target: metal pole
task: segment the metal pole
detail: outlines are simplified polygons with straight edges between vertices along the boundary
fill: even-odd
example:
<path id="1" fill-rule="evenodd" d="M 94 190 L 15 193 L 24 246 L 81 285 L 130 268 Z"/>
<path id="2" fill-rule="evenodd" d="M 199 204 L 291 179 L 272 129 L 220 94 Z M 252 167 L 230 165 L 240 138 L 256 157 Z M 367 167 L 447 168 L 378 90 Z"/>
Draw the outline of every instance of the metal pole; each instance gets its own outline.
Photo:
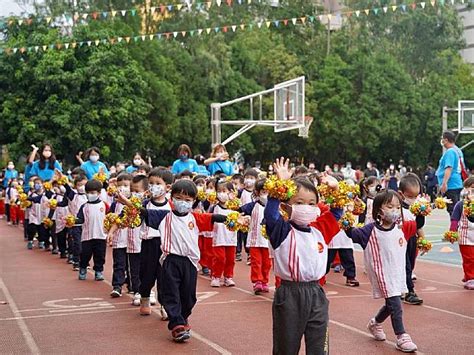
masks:
<path id="1" fill-rule="evenodd" d="M 442 134 L 446 131 L 448 130 L 448 110 L 447 106 L 443 106 L 442 111 Z M 443 147 L 442 150 L 443 154 L 444 154 L 446 150 L 447 149 Z"/>
<path id="2" fill-rule="evenodd" d="M 212 103 L 214 104 L 211 104 L 211 127 L 212 143 L 212 147 L 216 144 L 221 143 L 221 109 L 220 104 L 216 103 Z"/>

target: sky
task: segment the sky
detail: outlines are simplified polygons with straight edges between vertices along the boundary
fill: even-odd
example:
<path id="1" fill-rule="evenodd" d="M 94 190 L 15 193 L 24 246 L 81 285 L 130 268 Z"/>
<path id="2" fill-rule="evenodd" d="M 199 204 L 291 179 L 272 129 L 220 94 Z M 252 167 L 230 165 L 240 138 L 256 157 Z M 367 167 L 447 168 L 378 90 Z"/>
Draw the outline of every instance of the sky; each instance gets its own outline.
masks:
<path id="1" fill-rule="evenodd" d="M 24 10 L 17 4 L 15 0 L 0 0 L 0 16 L 8 16 L 12 14 L 15 15 L 20 15 Z M 31 8 L 26 7 L 27 11 L 31 11 Z"/>

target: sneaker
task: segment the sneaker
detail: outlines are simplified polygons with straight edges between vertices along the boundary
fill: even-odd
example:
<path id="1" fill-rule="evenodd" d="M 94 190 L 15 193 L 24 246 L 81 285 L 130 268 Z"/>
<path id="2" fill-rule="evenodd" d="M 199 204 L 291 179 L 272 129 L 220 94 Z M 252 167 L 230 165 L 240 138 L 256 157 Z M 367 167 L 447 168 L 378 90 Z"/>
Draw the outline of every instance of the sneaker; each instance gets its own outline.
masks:
<path id="1" fill-rule="evenodd" d="M 67 263 L 69 264 L 71 264 L 75 263 L 73 261 L 73 256 L 72 254 L 68 254 L 68 255 L 67 259 L 68 257 Z"/>
<path id="2" fill-rule="evenodd" d="M 141 301 L 141 295 L 139 293 L 135 293 L 132 300 L 132 305 L 135 306 L 140 306 L 141 304 L 140 299 Z"/>
<path id="3" fill-rule="evenodd" d="M 259 281 L 257 281 L 253 286 L 253 290 L 255 294 L 255 295 L 259 295 L 263 290 L 262 283 Z"/>
<path id="4" fill-rule="evenodd" d="M 413 352 L 417 351 L 417 346 L 413 342 L 409 334 L 405 333 L 397 336 L 396 348 L 401 351 L 404 352 Z"/>
<path id="5" fill-rule="evenodd" d="M 73 263 L 73 271 L 79 271 L 79 263 Z"/>
<path id="6" fill-rule="evenodd" d="M 235 283 L 232 278 L 225 278 L 224 281 L 224 286 L 228 287 L 232 287 L 235 286 Z"/>
<path id="7" fill-rule="evenodd" d="M 58 249 L 54 249 L 50 252 L 54 255 L 60 254 L 59 253 Z"/>
<path id="8" fill-rule="evenodd" d="M 119 287 L 114 287 L 114 288 L 110 294 L 111 297 L 114 298 L 118 298 L 122 296 L 121 288 Z"/>
<path id="9" fill-rule="evenodd" d="M 267 293 L 269 293 L 270 292 L 269 285 L 266 283 L 262 283 L 262 292 Z"/>
<path id="10" fill-rule="evenodd" d="M 246 264 L 249 265 L 251 265 L 251 262 L 250 255 L 248 255 L 247 258 Z"/>
<path id="11" fill-rule="evenodd" d="M 178 343 L 181 343 L 189 339 L 190 338 L 190 334 L 183 325 L 179 325 L 175 327 L 174 327 L 171 333 L 173 340 Z"/>
<path id="12" fill-rule="evenodd" d="M 405 297 L 403 301 L 404 303 L 414 305 L 421 305 L 423 302 L 423 300 L 417 296 L 415 292 L 408 292 L 405 296 Z"/>
<path id="13" fill-rule="evenodd" d="M 464 288 L 468 290 L 474 290 L 474 279 L 472 280 L 466 281 L 464 285 Z"/>
<path id="14" fill-rule="evenodd" d="M 340 273 L 343 269 L 341 265 L 339 264 L 334 267 L 334 272 L 336 273 Z"/>
<path id="15" fill-rule="evenodd" d="M 367 325 L 367 328 L 373 336 L 377 341 L 385 341 L 386 339 L 386 335 L 384 332 L 381 324 L 376 322 L 374 317 L 372 318 Z"/>
<path id="16" fill-rule="evenodd" d="M 210 269 L 206 267 L 203 267 L 202 270 L 202 275 L 207 276 L 211 275 L 210 274 Z"/>
<path id="17" fill-rule="evenodd" d="M 60 253 L 60 259 L 66 259 L 67 258 L 67 254 L 65 253 Z"/>
<path id="18" fill-rule="evenodd" d="M 40 250 L 41 249 L 45 249 L 44 242 L 39 242 L 38 246 Z"/>
<path id="19" fill-rule="evenodd" d="M 412 278 L 411 276 L 412 281 L 416 281 L 417 279 L 417 277 L 415 273 L 413 271 L 412 274 Z"/>
<path id="20" fill-rule="evenodd" d="M 156 305 L 157 301 L 154 291 L 151 291 L 150 294 L 150 298 L 149 296 L 150 302 L 151 305 Z"/>
<path id="21" fill-rule="evenodd" d="M 140 309 L 139 311 L 140 315 L 145 316 L 151 315 L 150 298 L 146 297 L 142 297 L 140 300 Z"/>
<path id="22" fill-rule="evenodd" d="M 32 248 L 33 250 L 33 241 L 29 241 L 27 244 L 27 248 L 31 250 Z"/>
<path id="23" fill-rule="evenodd" d="M 210 285 L 212 287 L 220 287 L 220 278 L 212 277 Z"/>
<path id="24" fill-rule="evenodd" d="M 95 273 L 95 281 L 103 281 L 104 279 L 103 272 L 97 271 Z"/>
<path id="25" fill-rule="evenodd" d="M 168 315 L 163 305 L 161 305 L 160 310 L 161 320 L 163 321 L 167 321 L 169 319 L 168 316 Z"/>
<path id="26" fill-rule="evenodd" d="M 83 268 L 82 267 L 79 271 L 79 277 L 78 275 L 79 280 L 86 280 L 87 274 L 87 269 Z"/>
<path id="27" fill-rule="evenodd" d="M 12 222 L 7 222 L 7 225 L 11 226 L 12 224 Z"/>
<path id="28" fill-rule="evenodd" d="M 237 253 L 236 255 L 236 259 L 234 259 L 238 262 L 242 261 L 242 257 L 241 253 Z"/>
<path id="29" fill-rule="evenodd" d="M 351 278 L 347 278 L 346 281 L 346 286 L 353 287 L 359 287 L 359 280 L 358 282 L 355 278 L 349 279 Z"/>

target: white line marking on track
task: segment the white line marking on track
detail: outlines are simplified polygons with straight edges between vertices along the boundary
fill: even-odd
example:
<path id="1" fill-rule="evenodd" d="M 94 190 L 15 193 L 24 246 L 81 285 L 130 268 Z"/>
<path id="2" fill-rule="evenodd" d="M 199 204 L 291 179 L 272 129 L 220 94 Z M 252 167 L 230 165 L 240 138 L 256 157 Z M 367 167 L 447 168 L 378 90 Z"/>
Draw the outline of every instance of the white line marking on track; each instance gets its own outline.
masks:
<path id="1" fill-rule="evenodd" d="M 101 313 L 117 312 L 126 311 L 137 310 L 134 308 L 124 308 L 122 309 L 111 309 L 101 310 L 91 311 L 70 313 L 62 312 L 63 313 L 49 314 L 40 315 L 28 316 L 13 317 L 7 318 L 0 318 L 0 321 L 7 321 L 16 320 L 31 319 L 44 318 L 55 317 L 59 317 L 75 315 L 83 315 Z"/>
<path id="2" fill-rule="evenodd" d="M 448 314 L 472 320 L 474 320 L 474 317 L 467 316 L 465 315 L 450 311 L 435 307 L 423 304 L 422 307 Z"/>
<path id="3" fill-rule="evenodd" d="M 40 354 L 40 351 L 32 335 L 23 319 L 20 318 L 16 319 L 17 323 L 30 350 L 32 354 Z M 14 300 L 6 286 L 1 277 L 0 280 L 0 287 L 5 296 L 10 308 L 15 316 L 16 317 L 21 317 L 21 313 L 20 313 L 16 304 Z"/>
<path id="4" fill-rule="evenodd" d="M 115 309 L 115 306 L 103 306 L 99 307 L 85 307 L 73 309 L 63 309 L 49 310 L 50 313 L 66 313 L 71 312 L 76 313 L 85 310 L 94 310 L 111 309 Z"/>
<path id="5" fill-rule="evenodd" d="M 205 302 L 200 302 L 196 305 L 211 305 L 225 304 L 248 303 L 254 303 L 265 302 L 268 300 L 259 300 L 255 299 L 257 300 L 237 300 L 223 301 Z"/>

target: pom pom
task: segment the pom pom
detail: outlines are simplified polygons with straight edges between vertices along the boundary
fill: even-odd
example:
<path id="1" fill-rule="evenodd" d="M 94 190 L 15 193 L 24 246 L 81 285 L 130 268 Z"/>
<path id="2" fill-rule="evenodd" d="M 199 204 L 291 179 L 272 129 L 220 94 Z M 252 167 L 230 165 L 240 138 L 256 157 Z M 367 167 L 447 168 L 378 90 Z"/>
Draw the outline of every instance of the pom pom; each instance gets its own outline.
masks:
<path id="1" fill-rule="evenodd" d="M 108 186 L 106 191 L 109 196 L 113 197 L 117 195 L 118 190 L 116 186 Z"/>
<path id="2" fill-rule="evenodd" d="M 18 198 L 20 202 L 20 207 L 23 209 L 29 208 L 32 204 L 32 202 L 28 200 L 28 197 L 26 193 L 22 192 L 23 193 L 20 193 Z"/>
<path id="3" fill-rule="evenodd" d="M 232 199 L 231 199 L 226 202 L 225 205 L 226 208 L 229 209 L 236 211 L 240 208 L 241 204 L 241 203 L 240 199 L 236 198 Z"/>
<path id="4" fill-rule="evenodd" d="M 238 231 L 245 232 L 243 233 L 248 232 L 248 226 L 240 224 L 239 221 L 240 213 L 235 211 L 229 213 L 225 222 L 223 223 L 226 225 L 227 229 L 233 232 Z"/>
<path id="5" fill-rule="evenodd" d="M 412 213 L 416 216 L 426 216 L 430 215 L 432 210 L 430 201 L 429 201 L 425 198 L 418 198 L 410 207 L 409 209 L 411 213 Z"/>
<path id="6" fill-rule="evenodd" d="M 360 190 L 358 185 L 349 185 L 346 181 L 342 181 L 338 183 L 338 188 L 334 189 L 330 187 L 326 184 L 319 185 L 317 189 L 322 198 L 326 204 L 333 208 L 342 208 L 353 202 L 359 194 Z"/>
<path id="7" fill-rule="evenodd" d="M 93 175 L 93 179 L 100 181 L 103 184 L 107 179 L 107 175 L 103 172 L 101 171 Z"/>
<path id="8" fill-rule="evenodd" d="M 45 182 L 43 185 L 43 186 L 46 191 L 50 191 L 52 190 L 52 186 L 51 182 Z"/>
<path id="9" fill-rule="evenodd" d="M 421 255 L 423 255 L 430 251 L 432 248 L 432 243 L 426 239 L 421 237 L 420 236 L 417 240 L 417 247 L 420 252 Z"/>
<path id="10" fill-rule="evenodd" d="M 55 209 L 56 209 L 58 202 L 56 199 L 53 199 L 49 200 L 49 208 L 54 210 Z"/>
<path id="11" fill-rule="evenodd" d="M 69 180 L 68 177 L 63 175 L 64 176 L 62 176 L 58 179 L 56 180 L 59 185 L 64 185 L 68 184 Z"/>
<path id="12" fill-rule="evenodd" d="M 20 194 L 24 193 L 24 191 L 23 186 L 19 185 L 16 187 L 18 193 Z"/>
<path id="13" fill-rule="evenodd" d="M 439 209 L 446 209 L 447 205 L 447 204 L 449 200 L 443 197 L 437 197 L 434 203 L 436 208 Z"/>
<path id="14" fill-rule="evenodd" d="M 296 194 L 297 190 L 296 185 L 293 180 L 284 180 L 278 179 L 277 175 L 273 175 L 265 181 L 264 188 L 268 192 L 269 196 L 278 199 L 282 201 L 286 201 Z"/>
<path id="15" fill-rule="evenodd" d="M 458 233 L 454 231 L 448 231 L 446 232 L 445 232 L 443 237 L 443 241 L 447 241 L 453 244 L 454 242 L 458 241 L 459 237 Z"/>
<path id="16" fill-rule="evenodd" d="M 261 226 L 261 234 L 264 238 L 268 240 L 269 238 L 267 234 L 266 228 L 266 224 L 264 223 L 262 223 Z"/>
<path id="17" fill-rule="evenodd" d="M 65 217 L 65 221 L 66 227 L 70 228 L 74 226 L 76 223 L 76 219 L 74 215 L 70 214 L 69 214 Z"/>
<path id="18" fill-rule="evenodd" d="M 353 214 L 349 212 L 346 212 L 341 218 L 338 222 L 341 229 L 346 230 L 350 229 L 355 223 L 355 219 Z"/>
<path id="19" fill-rule="evenodd" d="M 117 214 L 113 213 L 108 213 L 105 218 L 104 223 L 104 229 L 107 233 L 109 231 L 114 224 L 119 225 L 121 221 L 119 216 Z"/>
<path id="20" fill-rule="evenodd" d="M 197 199 L 200 201 L 205 201 L 207 198 L 206 192 L 202 188 L 198 188 Z"/>
<path id="21" fill-rule="evenodd" d="M 466 217 L 474 217 L 474 201 L 470 201 L 466 199 L 464 202 L 463 208 L 463 212 Z"/>
<path id="22" fill-rule="evenodd" d="M 352 213 L 352 214 L 357 216 L 362 214 L 365 212 L 366 206 L 364 202 L 361 199 L 357 198 L 354 201 L 354 207 Z"/>
<path id="23" fill-rule="evenodd" d="M 212 192 L 208 194 L 207 195 L 207 201 L 211 204 L 216 204 L 217 202 L 217 196 L 216 192 Z"/>
<path id="24" fill-rule="evenodd" d="M 50 218 L 46 217 L 42 220 L 42 223 L 46 229 L 50 229 L 54 224 L 54 223 Z"/>
<path id="25" fill-rule="evenodd" d="M 125 206 L 123 209 L 123 215 L 120 220 L 120 228 L 135 228 L 141 225 L 140 210 L 142 206 L 142 203 L 140 199 L 136 197 L 132 197 L 130 200 L 133 206 Z"/>

